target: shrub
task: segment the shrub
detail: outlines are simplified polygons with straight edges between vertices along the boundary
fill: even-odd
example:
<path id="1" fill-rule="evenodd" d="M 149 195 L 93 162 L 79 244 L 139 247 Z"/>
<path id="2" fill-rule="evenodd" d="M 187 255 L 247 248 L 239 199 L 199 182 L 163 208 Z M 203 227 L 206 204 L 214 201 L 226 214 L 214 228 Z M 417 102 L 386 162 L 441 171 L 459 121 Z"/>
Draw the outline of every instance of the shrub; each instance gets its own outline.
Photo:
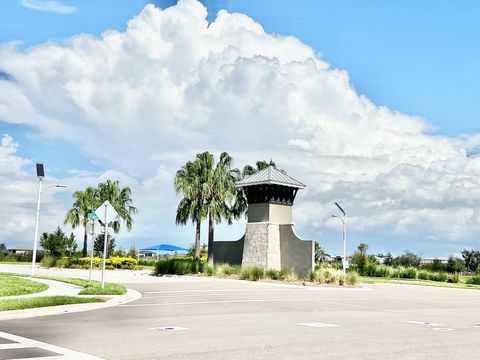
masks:
<path id="1" fill-rule="evenodd" d="M 356 272 L 352 271 L 350 273 L 349 271 L 346 275 L 345 281 L 347 285 L 355 286 L 358 282 L 358 275 Z"/>
<path id="2" fill-rule="evenodd" d="M 401 272 L 400 275 L 401 278 L 410 279 L 416 279 L 417 277 L 417 270 L 413 267 L 408 267 Z"/>
<path id="3" fill-rule="evenodd" d="M 62 257 L 62 258 L 57 259 L 55 266 L 59 268 L 69 268 L 70 264 L 70 258 L 66 257 Z"/>
<path id="4" fill-rule="evenodd" d="M 429 274 L 429 280 L 440 282 L 445 282 L 448 280 L 448 276 L 446 273 L 442 272 L 435 272 Z"/>
<path id="5" fill-rule="evenodd" d="M 221 276 L 230 276 L 238 273 L 238 268 L 230 265 L 231 264 L 222 264 L 216 267 L 216 275 Z"/>
<path id="6" fill-rule="evenodd" d="M 284 281 L 291 282 L 297 281 L 298 279 L 298 277 L 293 270 L 294 269 L 288 268 L 282 268 L 279 273 L 279 278 Z"/>
<path id="7" fill-rule="evenodd" d="M 476 275 L 475 275 L 466 280 L 467 284 L 469 284 L 480 285 L 480 274 Z"/>
<path id="8" fill-rule="evenodd" d="M 203 269 L 203 273 L 207 275 L 207 276 L 211 276 L 215 275 L 216 270 L 214 265 L 208 264 L 208 263 L 204 265 Z"/>
<path id="9" fill-rule="evenodd" d="M 417 275 L 418 279 L 423 280 L 428 280 L 429 278 L 430 273 L 428 271 L 424 270 L 420 270 Z"/>
<path id="10" fill-rule="evenodd" d="M 240 272 L 240 279 L 256 281 L 264 277 L 265 274 L 263 268 L 262 268 L 255 266 L 246 266 L 248 267 L 243 267 Z"/>
<path id="11" fill-rule="evenodd" d="M 46 256 L 40 261 L 41 265 L 47 268 L 54 267 L 56 266 L 57 258 L 50 256 Z"/>
<path id="12" fill-rule="evenodd" d="M 280 274 L 281 272 L 279 270 L 269 269 L 265 272 L 265 277 L 268 278 L 275 280 L 279 280 L 281 278 Z"/>
<path id="13" fill-rule="evenodd" d="M 154 275 L 158 276 L 168 274 L 175 274 L 179 275 L 195 273 L 202 272 L 204 264 L 200 261 L 191 259 L 177 259 L 164 259 L 158 260 L 156 264 L 155 263 Z"/>
<path id="14" fill-rule="evenodd" d="M 451 283 L 459 283 L 460 281 L 460 277 L 459 273 L 455 272 L 456 273 L 450 274 L 448 276 L 448 282 Z"/>

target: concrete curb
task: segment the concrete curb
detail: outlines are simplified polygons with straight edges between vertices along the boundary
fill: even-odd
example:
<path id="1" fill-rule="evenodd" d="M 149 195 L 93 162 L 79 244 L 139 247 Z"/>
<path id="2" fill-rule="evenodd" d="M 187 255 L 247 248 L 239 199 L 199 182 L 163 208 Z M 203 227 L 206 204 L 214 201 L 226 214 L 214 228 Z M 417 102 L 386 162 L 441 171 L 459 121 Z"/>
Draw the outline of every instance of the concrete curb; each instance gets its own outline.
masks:
<path id="1" fill-rule="evenodd" d="M 5 311 L 0 312 L 0 321 L 4 320 L 8 320 L 30 318 L 44 316 L 56 315 L 94 310 L 106 308 L 128 303 L 139 299 L 143 296 L 141 293 L 135 290 L 127 288 L 127 293 L 123 295 L 102 295 L 84 296 L 87 297 L 99 297 L 107 300 L 105 302 L 99 303 L 78 304 L 54 306 L 39 308 Z"/>

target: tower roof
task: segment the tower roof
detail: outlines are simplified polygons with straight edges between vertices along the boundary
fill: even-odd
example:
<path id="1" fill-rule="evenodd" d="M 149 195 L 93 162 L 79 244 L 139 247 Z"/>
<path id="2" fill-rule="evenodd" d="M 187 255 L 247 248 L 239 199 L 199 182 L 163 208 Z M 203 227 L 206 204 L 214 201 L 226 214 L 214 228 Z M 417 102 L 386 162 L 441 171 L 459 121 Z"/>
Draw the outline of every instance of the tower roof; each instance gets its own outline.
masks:
<path id="1" fill-rule="evenodd" d="M 273 165 L 270 165 L 269 167 L 262 170 L 239 181 L 236 184 L 237 187 L 244 187 L 248 186 L 268 184 L 275 185 L 279 185 L 301 189 L 307 188 L 306 185 L 295 179 L 286 174 L 286 173 L 279 170 Z"/>

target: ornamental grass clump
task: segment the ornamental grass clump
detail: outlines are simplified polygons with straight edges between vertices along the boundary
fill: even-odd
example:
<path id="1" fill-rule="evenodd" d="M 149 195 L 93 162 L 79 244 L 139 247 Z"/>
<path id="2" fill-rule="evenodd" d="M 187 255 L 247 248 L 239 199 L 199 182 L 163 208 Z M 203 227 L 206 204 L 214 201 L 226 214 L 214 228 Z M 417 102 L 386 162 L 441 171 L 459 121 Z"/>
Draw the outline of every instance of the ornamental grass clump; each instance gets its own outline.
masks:
<path id="1" fill-rule="evenodd" d="M 289 282 L 294 282 L 298 280 L 298 278 L 296 274 L 294 273 L 293 269 L 289 268 L 282 268 L 280 271 L 279 275 L 281 280 Z"/>
<path id="2" fill-rule="evenodd" d="M 234 275 L 238 273 L 238 267 L 233 266 L 229 264 L 221 264 L 216 267 L 216 275 L 219 276 L 224 276 L 226 277 Z"/>
<path id="3" fill-rule="evenodd" d="M 265 274 L 264 269 L 256 266 L 246 266 L 248 267 L 243 267 L 240 272 L 240 279 L 256 281 L 262 278 L 264 278 Z"/>

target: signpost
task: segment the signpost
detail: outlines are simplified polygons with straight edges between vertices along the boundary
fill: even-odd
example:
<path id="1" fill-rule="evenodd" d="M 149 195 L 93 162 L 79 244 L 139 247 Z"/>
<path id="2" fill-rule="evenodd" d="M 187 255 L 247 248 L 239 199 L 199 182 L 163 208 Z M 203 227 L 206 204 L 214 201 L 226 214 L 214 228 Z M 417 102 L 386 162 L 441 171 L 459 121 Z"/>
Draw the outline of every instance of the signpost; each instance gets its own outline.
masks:
<path id="1" fill-rule="evenodd" d="M 118 215 L 117 211 L 113 207 L 107 199 L 100 207 L 95 210 L 95 215 L 100 219 L 104 219 L 104 246 L 103 253 L 102 270 L 101 283 L 101 287 L 104 288 L 104 277 L 106 260 L 107 244 L 107 237 L 108 233 L 107 228 L 108 224 L 115 219 Z"/>
<path id="2" fill-rule="evenodd" d="M 95 220 L 99 220 L 98 219 L 97 215 L 93 212 L 89 212 L 87 216 L 90 221 L 91 219 L 91 228 L 90 232 L 91 236 L 91 259 L 89 275 L 89 282 L 91 282 L 93 265 L 94 251 L 95 224 Z"/>

